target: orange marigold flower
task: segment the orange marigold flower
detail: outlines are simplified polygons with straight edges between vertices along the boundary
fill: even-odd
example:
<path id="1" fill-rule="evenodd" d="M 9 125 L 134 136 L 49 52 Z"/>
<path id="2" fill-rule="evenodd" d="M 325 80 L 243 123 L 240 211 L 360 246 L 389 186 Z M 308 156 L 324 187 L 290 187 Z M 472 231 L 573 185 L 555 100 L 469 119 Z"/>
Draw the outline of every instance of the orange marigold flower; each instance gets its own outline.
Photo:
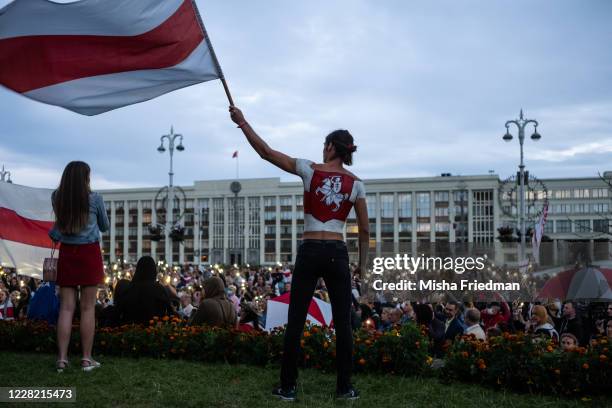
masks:
<path id="1" fill-rule="evenodd" d="M 323 348 L 326 349 L 329 347 L 329 344 L 326 340 L 323 344 Z"/>
<path id="2" fill-rule="evenodd" d="M 546 349 L 547 349 L 548 352 L 553 352 L 554 350 L 554 348 L 550 345 L 548 345 Z"/>
<path id="3" fill-rule="evenodd" d="M 560 369 L 555 369 L 554 372 L 556 375 L 560 375 L 561 371 L 560 373 Z"/>
<path id="4" fill-rule="evenodd" d="M 583 369 L 589 369 L 589 365 L 588 363 L 584 363 L 582 366 Z"/>
<path id="5" fill-rule="evenodd" d="M 152 324 L 150 325 L 154 324 L 154 320 L 149 320 L 149 324 Z"/>
<path id="6" fill-rule="evenodd" d="M 364 365 L 366 364 L 366 360 L 364 358 L 360 358 L 358 361 L 358 362 L 360 365 Z"/>
<path id="7" fill-rule="evenodd" d="M 308 337 L 310 336 L 310 332 L 306 331 L 304 331 L 303 336 L 307 338 Z"/>
<path id="8" fill-rule="evenodd" d="M 318 333 L 319 329 L 319 328 L 315 326 L 311 328 L 311 332 L 314 333 Z"/>
<path id="9" fill-rule="evenodd" d="M 607 360 L 609 358 L 606 355 L 602 354 L 599 357 L 600 361 L 603 362 Z"/>
<path id="10" fill-rule="evenodd" d="M 169 317 L 167 316 L 163 316 L 162 320 L 164 321 L 168 321 L 169 319 Z"/>
<path id="11" fill-rule="evenodd" d="M 469 353 L 465 351 L 463 351 L 462 353 L 461 351 L 461 355 L 464 359 L 465 358 L 469 357 Z"/>

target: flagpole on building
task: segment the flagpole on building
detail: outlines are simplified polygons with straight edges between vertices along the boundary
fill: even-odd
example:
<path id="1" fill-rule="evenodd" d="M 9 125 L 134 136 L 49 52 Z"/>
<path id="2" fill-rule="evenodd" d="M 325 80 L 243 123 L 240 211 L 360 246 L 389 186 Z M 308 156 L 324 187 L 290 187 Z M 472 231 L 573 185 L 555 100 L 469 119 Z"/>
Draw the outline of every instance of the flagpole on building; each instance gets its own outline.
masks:
<path id="1" fill-rule="evenodd" d="M 195 0 L 191 0 L 192 6 L 196 15 L 207 44 L 211 54 L 212 59 L 215 65 L 220 79 L 229 102 L 230 106 L 234 106 L 233 98 L 232 98 L 227 82 L 225 78 L 222 70 L 209 37 L 207 33 L 202 19 L 196 4 Z"/>

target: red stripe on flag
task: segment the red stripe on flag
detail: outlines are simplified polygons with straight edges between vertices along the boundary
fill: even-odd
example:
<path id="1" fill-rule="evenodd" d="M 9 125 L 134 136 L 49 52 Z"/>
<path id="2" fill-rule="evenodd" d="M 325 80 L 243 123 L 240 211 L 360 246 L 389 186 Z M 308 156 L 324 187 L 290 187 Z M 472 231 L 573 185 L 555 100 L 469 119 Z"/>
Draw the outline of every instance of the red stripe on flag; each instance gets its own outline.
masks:
<path id="1" fill-rule="evenodd" d="M 80 78 L 137 70 L 166 68 L 179 64 L 200 44 L 204 37 L 190 0 L 185 0 L 173 15 L 157 27 L 146 33 L 135 36 L 67 35 L 44 35 L 17 37 L 0 40 L 0 83 L 20 93 Z"/>
<path id="2" fill-rule="evenodd" d="M 54 222 L 33 220 L 18 215 L 15 211 L 5 208 L 0 208 L 0 239 L 12 241 L 39 247 L 52 248 L 52 241 L 48 235 L 49 230 L 53 227 Z"/>

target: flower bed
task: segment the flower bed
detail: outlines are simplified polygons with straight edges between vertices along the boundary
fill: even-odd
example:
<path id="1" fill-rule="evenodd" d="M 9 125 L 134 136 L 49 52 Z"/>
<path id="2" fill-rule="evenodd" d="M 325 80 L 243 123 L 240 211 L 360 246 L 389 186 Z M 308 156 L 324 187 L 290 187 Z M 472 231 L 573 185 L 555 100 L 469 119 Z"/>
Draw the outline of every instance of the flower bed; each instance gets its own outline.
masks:
<path id="1" fill-rule="evenodd" d="M 513 391 L 578 396 L 606 394 L 612 381 L 612 352 L 607 339 L 600 339 L 590 349 L 578 348 L 570 352 L 562 352 L 549 341 L 535 341 L 521 334 L 505 334 L 485 342 L 479 342 L 470 337 L 464 337 L 449 348 L 445 366 L 441 372 L 442 378 L 486 385 Z M 283 330 L 279 329 L 272 332 L 246 332 L 202 326 L 187 326 L 178 318 L 153 319 L 148 326 L 126 325 L 115 328 L 101 328 L 97 330 L 94 348 L 96 355 L 143 356 L 162 358 L 178 358 L 206 362 L 223 362 L 263 366 L 279 363 L 282 354 Z M 383 334 L 362 330 L 354 332 L 354 371 L 386 373 L 400 375 L 419 375 L 425 372 L 432 360 L 427 351 L 429 346 L 427 336 L 414 325 L 406 325 Z M 0 321 L 0 350 L 48 352 L 56 353 L 55 328 L 43 322 L 25 321 Z M 306 325 L 301 342 L 301 365 L 325 371 L 334 371 L 336 350 L 334 333 L 327 328 Z M 74 325 L 71 346 L 72 352 L 78 352 L 80 345 L 78 326 Z"/>
<path id="2" fill-rule="evenodd" d="M 283 330 L 278 329 L 269 334 L 265 332 L 247 332 L 202 326 L 188 326 L 178 319 L 166 317 L 152 320 L 149 326 L 135 325 L 125 325 L 115 328 L 100 328 L 96 331 L 94 350 L 97 355 L 144 356 L 163 358 L 179 358 L 207 362 L 225 362 L 265 366 L 279 362 L 282 354 Z M 374 371 L 416 375 L 422 372 L 431 360 L 427 354 L 427 337 L 413 325 L 407 325 L 399 329 L 382 334 L 360 330 L 354 334 L 355 347 L 354 351 L 355 371 Z M 0 321 L 0 350 L 56 352 L 55 329 L 44 322 L 22 321 Z M 307 325 L 301 341 L 301 362 L 303 366 L 329 371 L 335 370 L 335 336 L 329 328 Z M 80 349 L 80 335 L 75 324 L 72 335 L 70 349 L 74 351 Z"/>
<path id="3" fill-rule="evenodd" d="M 471 337 L 463 337 L 462 341 L 458 341 L 449 349 L 443 374 L 446 378 L 475 383 L 522 392 L 543 393 L 571 396 L 579 396 L 607 393 L 612 382 L 612 355 L 609 342 L 604 338 L 597 341 L 588 349 L 581 347 L 565 352 L 560 350 L 549 340 L 534 340 L 522 334 L 506 334 L 495 337 L 486 342 L 480 342 Z"/>

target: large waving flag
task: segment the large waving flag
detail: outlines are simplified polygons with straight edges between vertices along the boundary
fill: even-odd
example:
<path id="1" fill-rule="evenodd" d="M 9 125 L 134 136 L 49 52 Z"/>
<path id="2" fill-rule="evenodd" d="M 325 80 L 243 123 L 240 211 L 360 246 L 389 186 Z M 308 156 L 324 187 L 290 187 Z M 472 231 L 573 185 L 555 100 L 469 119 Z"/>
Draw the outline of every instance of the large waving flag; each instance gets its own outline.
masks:
<path id="1" fill-rule="evenodd" d="M 0 84 L 34 100 L 62 107 L 86 115 L 95 115 L 124 106 L 148 100 L 174 90 L 205 81 L 224 78 L 193 0 L 86 0 L 61 4 L 45 0 L 15 0 L 0 11 Z"/>
<path id="2" fill-rule="evenodd" d="M 0 265 L 16 268 L 19 274 L 42 278 L 42 265 L 44 258 L 50 256 L 52 242 L 48 236 L 48 231 L 52 228 L 54 217 L 51 202 L 51 196 L 52 190 L 26 187 L 8 183 L 0 182 Z"/>

